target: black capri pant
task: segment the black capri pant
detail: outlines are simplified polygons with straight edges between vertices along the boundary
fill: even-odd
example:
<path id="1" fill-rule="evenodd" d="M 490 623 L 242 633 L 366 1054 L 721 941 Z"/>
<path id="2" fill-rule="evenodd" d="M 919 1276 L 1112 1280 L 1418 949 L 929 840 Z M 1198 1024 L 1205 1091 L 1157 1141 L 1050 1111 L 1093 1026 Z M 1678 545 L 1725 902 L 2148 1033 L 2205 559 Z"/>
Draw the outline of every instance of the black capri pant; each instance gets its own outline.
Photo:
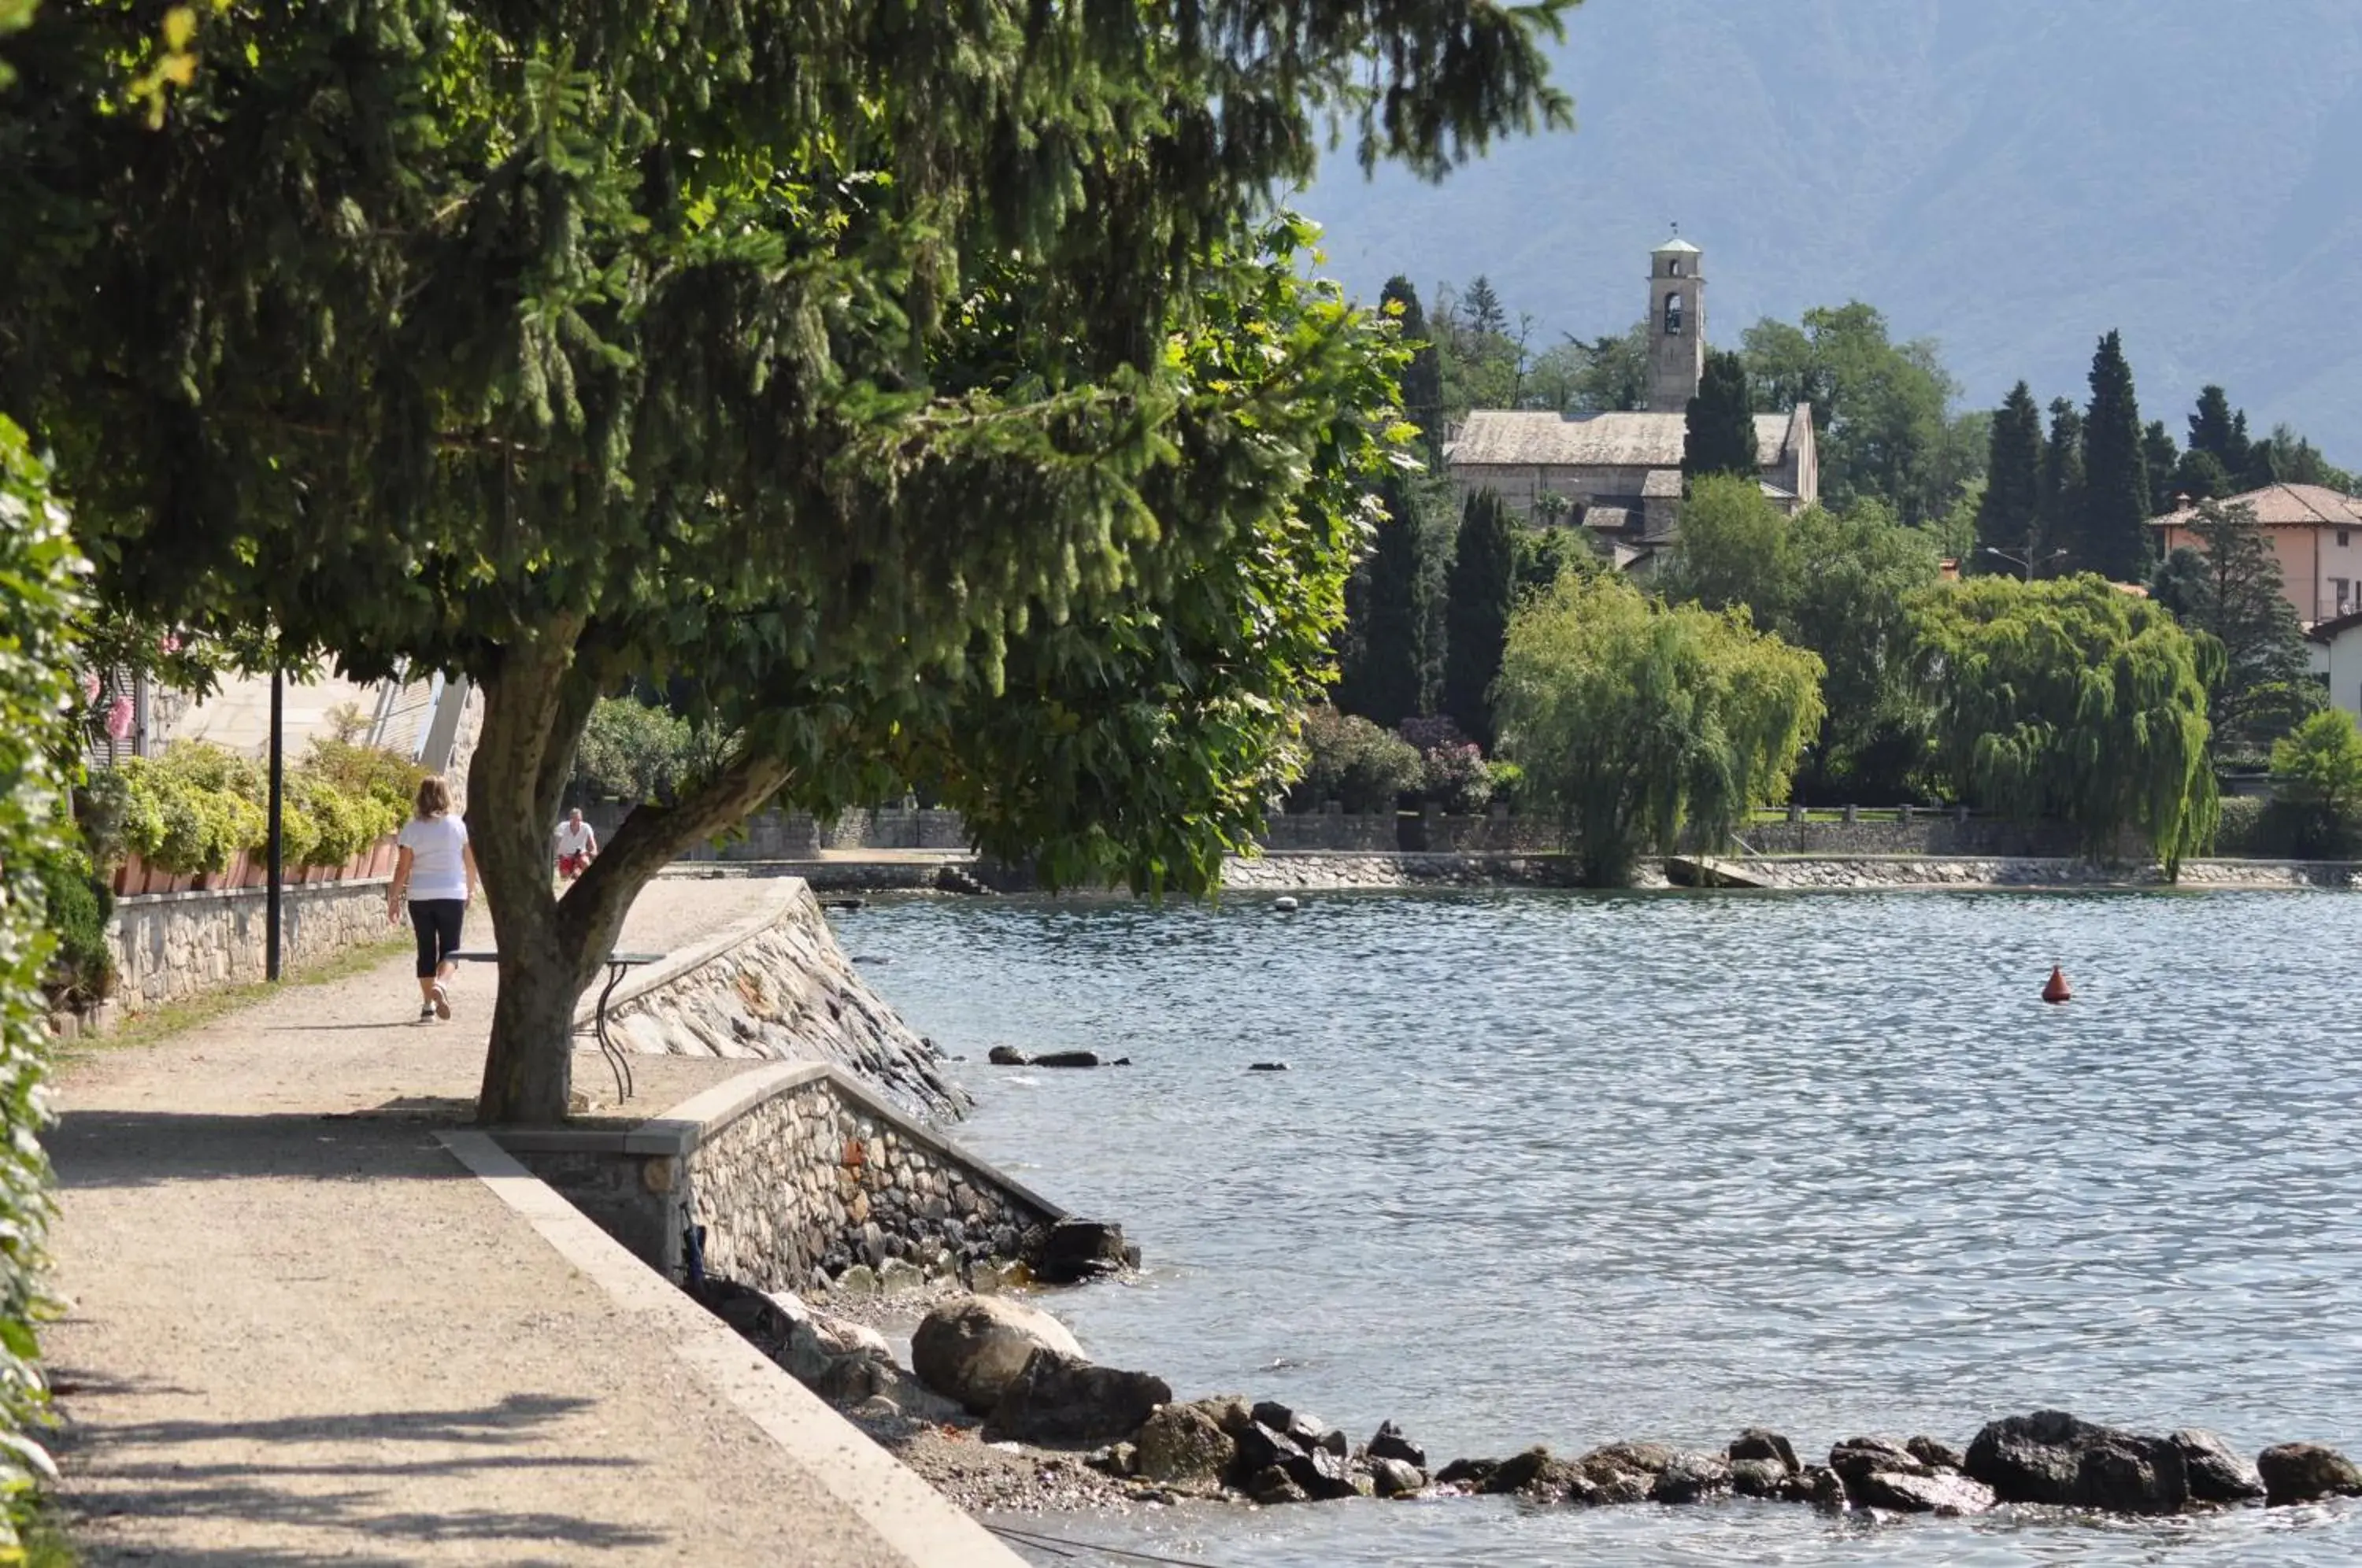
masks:
<path id="1" fill-rule="evenodd" d="M 410 900 L 408 906 L 416 941 L 417 955 L 415 974 L 421 978 L 434 978 L 443 962 L 460 947 L 466 903 L 463 900 Z"/>

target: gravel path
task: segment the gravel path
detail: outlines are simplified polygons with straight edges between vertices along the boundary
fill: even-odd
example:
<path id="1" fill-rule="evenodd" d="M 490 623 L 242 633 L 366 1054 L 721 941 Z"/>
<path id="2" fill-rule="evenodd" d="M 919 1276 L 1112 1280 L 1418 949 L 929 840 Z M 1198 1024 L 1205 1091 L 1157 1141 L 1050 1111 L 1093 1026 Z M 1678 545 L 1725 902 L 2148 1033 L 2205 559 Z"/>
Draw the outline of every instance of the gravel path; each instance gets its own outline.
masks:
<path id="1" fill-rule="evenodd" d="M 86 1563 L 682 1563 L 866 1568 L 905 1561 L 747 1420 L 719 1402 L 656 1335 L 577 1270 L 434 1142 L 432 1123 L 457 1120 L 480 1075 L 491 987 L 488 967 L 467 977 L 451 1023 L 418 1026 L 407 958 L 343 983 L 291 988 L 259 1006 L 149 1047 L 83 1054 L 64 1072 L 53 1152 L 60 1177 L 55 1286 L 70 1305 L 46 1338 L 60 1396 L 65 1516 Z M 750 913 L 777 893 L 771 884 L 667 880 L 645 894 L 627 933 L 632 944 L 677 948 Z"/>

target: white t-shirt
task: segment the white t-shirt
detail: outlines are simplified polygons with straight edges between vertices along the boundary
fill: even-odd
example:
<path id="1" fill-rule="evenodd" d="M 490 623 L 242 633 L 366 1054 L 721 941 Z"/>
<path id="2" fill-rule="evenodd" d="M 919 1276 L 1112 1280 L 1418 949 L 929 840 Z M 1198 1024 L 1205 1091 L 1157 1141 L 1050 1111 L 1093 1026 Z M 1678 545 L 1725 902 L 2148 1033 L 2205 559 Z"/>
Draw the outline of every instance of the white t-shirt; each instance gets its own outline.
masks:
<path id="1" fill-rule="evenodd" d="M 401 830 L 396 843 L 413 852 L 413 862 L 406 897 L 414 901 L 447 900 L 463 900 L 469 896 L 464 855 L 469 836 L 462 819 L 449 814 L 432 818 L 413 817 Z"/>
<path id="2" fill-rule="evenodd" d="M 595 845 L 595 834 L 587 821 L 578 824 L 570 821 L 557 827 L 556 837 L 557 853 L 561 856 L 576 856 L 590 850 Z"/>

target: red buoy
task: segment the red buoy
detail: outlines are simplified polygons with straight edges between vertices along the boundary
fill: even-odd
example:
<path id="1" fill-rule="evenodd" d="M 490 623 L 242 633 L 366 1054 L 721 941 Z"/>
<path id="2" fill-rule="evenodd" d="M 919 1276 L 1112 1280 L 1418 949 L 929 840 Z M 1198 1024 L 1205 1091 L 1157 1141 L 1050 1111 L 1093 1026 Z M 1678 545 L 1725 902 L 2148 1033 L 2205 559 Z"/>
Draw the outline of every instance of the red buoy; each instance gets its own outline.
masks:
<path id="1" fill-rule="evenodd" d="M 2068 981 L 2059 966 L 2055 965 L 2042 990 L 2042 999 L 2045 1002 L 2055 1004 L 2064 1003 L 2071 999 L 2072 993 Z"/>

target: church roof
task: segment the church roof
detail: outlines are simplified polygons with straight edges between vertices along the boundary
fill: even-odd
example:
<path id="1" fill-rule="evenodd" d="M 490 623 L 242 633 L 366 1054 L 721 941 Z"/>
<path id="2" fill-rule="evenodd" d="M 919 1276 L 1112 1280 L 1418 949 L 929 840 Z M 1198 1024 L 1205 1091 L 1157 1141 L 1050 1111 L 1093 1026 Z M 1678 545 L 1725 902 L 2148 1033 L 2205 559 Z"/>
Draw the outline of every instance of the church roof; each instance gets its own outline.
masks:
<path id="1" fill-rule="evenodd" d="M 1571 416 L 1545 411 L 1472 410 L 1445 455 L 1451 466 L 1635 468 L 1647 469 L 1679 469 L 1683 457 L 1687 421 L 1683 414 L 1625 412 Z M 1772 468 L 1782 462 L 1793 418 L 1792 413 L 1755 414 L 1759 467 Z"/>
<path id="2" fill-rule="evenodd" d="M 1699 248 L 1682 238 L 1677 234 L 1655 248 L 1652 254 L 1680 253 L 1684 254 L 1702 254 Z"/>

